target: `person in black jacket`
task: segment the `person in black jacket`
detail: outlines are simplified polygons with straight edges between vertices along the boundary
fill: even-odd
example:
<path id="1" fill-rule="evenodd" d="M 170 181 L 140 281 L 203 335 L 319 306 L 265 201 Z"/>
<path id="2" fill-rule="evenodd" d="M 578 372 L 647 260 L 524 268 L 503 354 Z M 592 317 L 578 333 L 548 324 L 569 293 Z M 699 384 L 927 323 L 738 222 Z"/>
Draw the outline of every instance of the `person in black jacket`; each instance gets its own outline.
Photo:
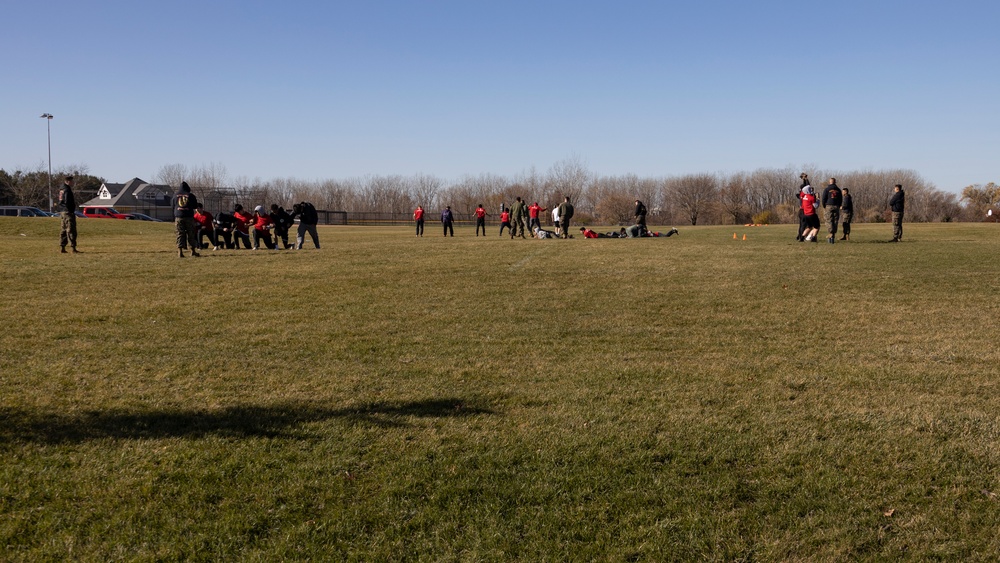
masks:
<path id="1" fill-rule="evenodd" d="M 444 232 L 444 236 L 448 236 L 450 230 L 450 235 L 454 238 L 454 230 L 453 226 L 454 220 L 454 216 L 450 206 L 446 206 L 446 209 L 442 212 L 441 216 L 441 220 L 443 227 Z"/>
<path id="2" fill-rule="evenodd" d="M 905 200 L 905 194 L 900 184 L 896 184 L 894 188 L 894 193 L 889 202 L 889 206 L 892 213 L 893 238 L 890 242 L 899 242 L 902 238 L 902 224 L 904 212 Z"/>
<path id="3" fill-rule="evenodd" d="M 70 245 L 73 253 L 79 253 L 77 248 L 76 203 L 74 193 L 72 189 L 74 178 L 73 176 L 66 176 L 63 186 L 59 194 L 58 207 L 60 211 L 61 222 L 60 241 L 61 253 L 67 253 L 66 246 Z"/>
<path id="4" fill-rule="evenodd" d="M 179 257 L 184 258 L 184 250 L 190 245 L 192 256 L 197 257 L 201 255 L 196 250 L 198 245 L 196 224 L 194 214 L 198 204 L 196 197 L 191 193 L 191 189 L 186 182 L 182 182 L 180 189 L 173 197 L 171 203 L 174 212 L 176 241 Z"/>
<path id="5" fill-rule="evenodd" d="M 214 218 L 216 236 L 220 239 L 226 249 L 234 249 L 234 244 L 233 233 L 235 229 L 235 218 L 231 213 L 221 212 Z"/>
<path id="6" fill-rule="evenodd" d="M 840 211 L 843 201 L 842 190 L 837 186 L 835 178 L 830 178 L 827 187 L 824 191 L 822 197 L 822 203 L 825 213 L 825 219 L 827 223 L 828 233 L 828 243 L 834 244 L 840 220 Z"/>
<path id="7" fill-rule="evenodd" d="M 291 215 L 287 213 L 284 209 L 276 204 L 272 204 L 270 208 L 271 209 L 270 218 L 274 223 L 275 249 L 278 249 L 278 241 L 280 240 L 285 250 L 291 248 L 288 242 L 288 234 L 290 228 L 294 223 Z"/>
<path id="8" fill-rule="evenodd" d="M 850 233 L 853 216 L 853 201 L 848 188 L 842 188 L 843 200 L 841 207 L 842 230 L 843 234 L 840 240 L 849 240 Z"/>
<path id="9" fill-rule="evenodd" d="M 301 217 L 297 232 L 296 249 L 302 250 L 306 232 L 309 233 L 316 249 L 320 248 L 317 228 L 318 218 L 318 214 L 314 206 L 308 202 L 303 202 L 293 205 L 293 212 L 291 216 L 293 220 L 297 216 Z"/>
<path id="10" fill-rule="evenodd" d="M 646 226 L 646 222 L 647 208 L 640 200 L 635 200 L 635 209 L 634 213 L 636 225 Z"/>

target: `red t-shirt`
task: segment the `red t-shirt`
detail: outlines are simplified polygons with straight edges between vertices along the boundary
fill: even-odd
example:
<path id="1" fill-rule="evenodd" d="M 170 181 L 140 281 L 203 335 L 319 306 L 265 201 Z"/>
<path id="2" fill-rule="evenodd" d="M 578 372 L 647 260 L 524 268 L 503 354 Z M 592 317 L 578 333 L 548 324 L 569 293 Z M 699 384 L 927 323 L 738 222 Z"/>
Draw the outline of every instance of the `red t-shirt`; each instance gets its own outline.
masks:
<path id="1" fill-rule="evenodd" d="M 213 218 L 212 214 L 206 211 L 199 211 L 195 213 L 194 218 L 201 226 L 204 229 L 209 230 L 214 229 L 213 222 Z"/>
<path id="2" fill-rule="evenodd" d="M 540 207 L 536 204 L 531 205 L 533 206 L 529 206 L 529 218 L 537 218 L 540 211 L 545 211 L 545 208 Z"/>
<path id="3" fill-rule="evenodd" d="M 587 228 L 584 232 L 584 237 L 587 238 L 598 238 L 598 233 L 592 230 L 588 229 Z"/>
<path id="4" fill-rule="evenodd" d="M 803 194 L 801 199 L 803 212 L 807 216 L 815 214 L 815 209 L 814 204 L 816 200 L 815 196 L 811 194 Z"/>
<path id="5" fill-rule="evenodd" d="M 510 215 L 508 211 L 503 211 L 501 214 L 501 222 L 507 223 L 509 220 Z"/>
<path id="6" fill-rule="evenodd" d="M 253 216 L 244 211 L 239 212 L 234 212 L 234 217 L 236 220 L 236 230 L 244 234 L 248 234 L 248 226 L 254 222 Z"/>
<path id="7" fill-rule="evenodd" d="M 263 231 L 267 230 L 267 227 L 274 224 L 270 217 L 266 215 L 258 215 L 255 222 L 254 227 L 257 230 Z"/>
<path id="8" fill-rule="evenodd" d="M 419 220 L 423 219 L 424 214 L 424 210 L 419 208 L 414 211 L 414 215 L 413 216 L 415 221 L 419 221 Z"/>
<path id="9" fill-rule="evenodd" d="M 485 217 L 486 213 L 484 208 L 478 207 L 475 212 L 475 216 L 480 219 Z"/>

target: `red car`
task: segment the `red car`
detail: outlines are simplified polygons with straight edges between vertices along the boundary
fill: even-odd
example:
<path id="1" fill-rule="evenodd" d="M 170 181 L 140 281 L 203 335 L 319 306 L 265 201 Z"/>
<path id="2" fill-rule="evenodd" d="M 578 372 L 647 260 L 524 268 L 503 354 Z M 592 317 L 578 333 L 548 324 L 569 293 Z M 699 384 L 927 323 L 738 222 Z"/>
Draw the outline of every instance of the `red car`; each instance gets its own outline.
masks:
<path id="1" fill-rule="evenodd" d="M 88 218 L 103 218 L 126 219 L 131 219 L 130 215 L 121 213 L 111 207 L 91 207 L 83 207 L 83 214 Z"/>

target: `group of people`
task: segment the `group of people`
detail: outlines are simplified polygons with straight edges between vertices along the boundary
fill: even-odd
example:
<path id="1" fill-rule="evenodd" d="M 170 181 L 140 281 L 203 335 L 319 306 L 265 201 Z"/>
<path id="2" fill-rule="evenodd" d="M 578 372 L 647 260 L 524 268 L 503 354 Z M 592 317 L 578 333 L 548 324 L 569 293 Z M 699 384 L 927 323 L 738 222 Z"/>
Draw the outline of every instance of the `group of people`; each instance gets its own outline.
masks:
<path id="1" fill-rule="evenodd" d="M 263 247 L 274 250 L 293 248 L 289 241 L 289 232 L 297 216 L 299 220 L 295 249 L 302 249 L 306 232 L 310 235 L 315 248 L 320 248 L 317 226 L 318 214 L 314 206 L 308 202 L 295 203 L 291 214 L 276 204 L 270 205 L 270 212 L 265 211 L 264 205 L 257 205 L 251 214 L 242 205 L 236 204 L 232 213 L 222 212 L 215 218 L 197 199 L 186 182 L 182 182 L 180 189 L 173 197 L 171 203 L 174 212 L 176 240 L 179 257 L 184 257 L 184 251 L 190 247 L 192 257 L 200 256 L 198 250 L 211 246 L 213 250 L 243 248 L 257 250 Z"/>
<path id="2" fill-rule="evenodd" d="M 848 188 L 841 189 L 837 184 L 835 178 L 829 178 L 827 187 L 823 191 L 821 200 L 818 199 L 806 173 L 801 173 L 800 178 L 802 182 L 797 196 L 800 200 L 799 218 L 800 222 L 796 239 L 800 242 L 817 242 L 820 223 L 818 211 L 821 205 L 824 212 L 828 232 L 827 243 L 835 244 L 839 223 L 842 227 L 842 237 L 838 240 L 849 241 L 854 212 L 852 197 Z M 901 184 L 896 184 L 889 205 L 892 214 L 893 236 L 890 242 L 898 242 L 902 240 L 902 226 L 905 204 L 905 193 Z"/>
<path id="3" fill-rule="evenodd" d="M 629 227 L 623 227 L 618 231 L 612 231 L 604 233 L 597 232 L 581 226 L 580 230 L 581 234 L 586 238 L 631 238 L 654 237 L 669 237 L 680 233 L 675 227 L 664 233 L 649 230 L 643 225 L 636 224 Z"/>
<path id="4" fill-rule="evenodd" d="M 574 213 L 574 208 L 567 195 L 562 203 L 552 209 L 555 232 L 542 230 L 539 214 L 548 210 L 535 202 L 529 206 L 519 195 L 511 207 L 501 206 L 499 236 L 503 236 L 505 229 L 508 230 L 511 239 L 519 236 L 523 238 L 570 238 L 568 227 Z M 450 206 L 446 206 L 440 217 L 443 228 L 443 237 L 454 236 L 454 228 L 455 216 Z M 482 204 L 479 204 L 474 212 L 476 227 L 476 236 L 487 236 L 486 227 L 486 217 L 490 215 Z M 422 237 L 424 233 L 425 211 L 422 206 L 417 206 L 413 214 L 416 230 L 415 237 Z"/>
<path id="5" fill-rule="evenodd" d="M 289 232 L 298 216 L 299 222 L 294 248 L 301 250 L 308 232 L 316 249 L 320 248 L 317 227 L 319 214 L 310 202 L 295 203 L 291 214 L 277 204 L 271 204 L 269 213 L 259 204 L 250 214 L 238 203 L 232 213 L 223 212 L 214 218 L 197 199 L 186 182 L 182 182 L 181 187 L 171 200 L 175 221 L 176 242 L 180 258 L 190 246 L 191 256 L 200 256 L 196 250 L 211 247 L 215 250 L 244 248 L 257 250 L 263 245 L 267 249 L 291 248 Z M 848 188 L 840 188 L 832 177 L 818 200 L 806 173 L 801 173 L 799 227 L 795 240 L 817 242 L 820 221 L 818 211 L 822 205 L 827 225 L 828 243 L 835 244 L 838 226 L 842 227 L 841 241 L 849 241 L 854 211 L 852 197 Z M 501 206 L 499 237 L 507 230 L 511 238 L 571 238 L 569 226 L 574 214 L 574 209 L 569 196 L 551 210 L 555 231 L 543 230 L 539 215 L 548 210 L 535 202 L 529 205 L 518 196 L 511 208 Z M 73 190 L 74 176 L 67 176 L 59 193 L 58 208 L 61 212 L 60 251 L 65 254 L 67 245 L 77 254 L 76 202 Z M 599 233 L 585 227 L 579 229 L 584 238 L 631 238 L 669 236 L 679 233 L 674 227 L 666 233 L 652 232 L 646 228 L 647 207 L 639 200 L 635 200 L 635 224 L 616 232 Z M 905 193 L 901 184 L 896 184 L 889 205 L 892 216 L 893 242 L 902 241 L 902 224 L 905 206 Z M 444 236 L 454 236 L 454 214 L 449 205 L 440 213 Z M 486 217 L 490 215 L 480 203 L 475 210 L 476 236 L 486 236 Z M 425 210 L 419 205 L 413 213 L 417 238 L 424 235 Z"/>

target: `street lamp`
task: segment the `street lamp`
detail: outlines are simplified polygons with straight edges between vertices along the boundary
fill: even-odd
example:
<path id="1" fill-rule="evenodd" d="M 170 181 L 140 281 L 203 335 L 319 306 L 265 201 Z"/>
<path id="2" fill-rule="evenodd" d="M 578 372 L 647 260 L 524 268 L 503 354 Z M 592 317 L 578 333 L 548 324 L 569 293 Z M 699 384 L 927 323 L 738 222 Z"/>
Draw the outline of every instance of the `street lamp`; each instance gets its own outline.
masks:
<path id="1" fill-rule="evenodd" d="M 50 123 L 54 116 L 49 113 L 44 113 L 39 117 L 47 120 L 48 153 L 48 177 L 49 199 L 49 207 L 48 211 L 51 213 L 53 208 L 52 185 L 51 178 L 52 180 L 51 151 L 51 136 Z"/>

